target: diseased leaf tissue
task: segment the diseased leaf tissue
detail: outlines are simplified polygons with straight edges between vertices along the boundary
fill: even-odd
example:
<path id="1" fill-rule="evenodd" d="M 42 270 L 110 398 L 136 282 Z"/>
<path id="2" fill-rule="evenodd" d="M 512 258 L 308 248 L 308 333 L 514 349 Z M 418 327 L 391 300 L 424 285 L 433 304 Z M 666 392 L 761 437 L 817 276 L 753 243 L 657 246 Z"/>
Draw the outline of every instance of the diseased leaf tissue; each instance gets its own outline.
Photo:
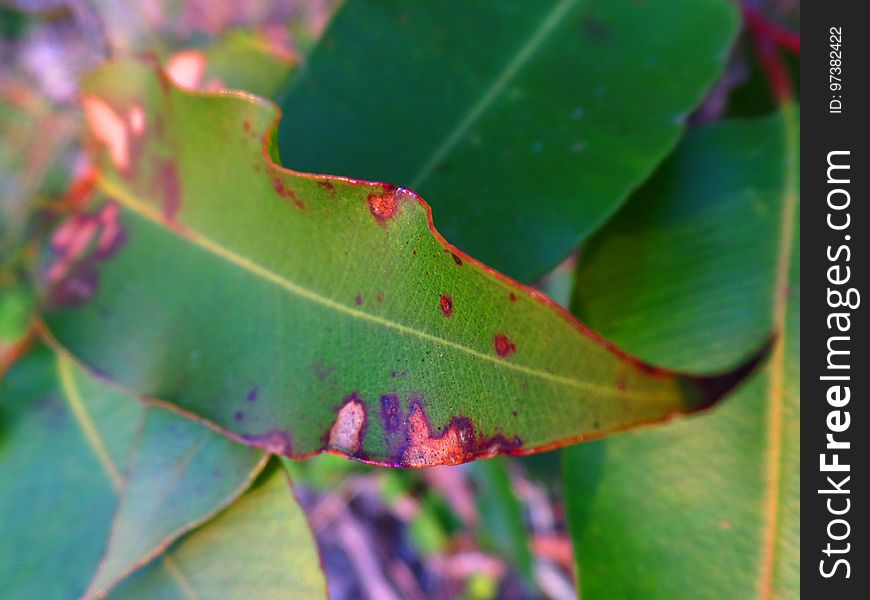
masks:
<path id="1" fill-rule="evenodd" d="M 521 453 L 553 447 L 710 406 L 737 381 L 743 371 L 709 379 L 652 368 L 614 348 L 545 297 L 484 266 L 447 243 L 434 228 L 429 207 L 412 192 L 391 185 L 289 171 L 275 164 L 275 106 L 244 94 L 184 92 L 147 64 L 124 61 L 107 65 L 85 83 L 85 107 L 99 169 L 97 189 L 86 208 L 58 228 L 45 255 L 42 273 L 44 317 L 52 334 L 93 369 L 142 395 L 159 399 L 203 419 L 238 441 L 296 458 L 326 450 L 370 462 L 398 466 L 454 464 L 499 453 Z"/>

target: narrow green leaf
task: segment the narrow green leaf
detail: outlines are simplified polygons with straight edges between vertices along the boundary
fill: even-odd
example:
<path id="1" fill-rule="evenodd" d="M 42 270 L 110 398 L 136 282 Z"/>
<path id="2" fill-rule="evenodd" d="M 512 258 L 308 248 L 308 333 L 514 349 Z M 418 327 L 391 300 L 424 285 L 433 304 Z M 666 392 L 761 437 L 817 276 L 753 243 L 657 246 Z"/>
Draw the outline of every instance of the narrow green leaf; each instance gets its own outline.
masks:
<path id="1" fill-rule="evenodd" d="M 69 377 L 60 377 L 57 360 L 44 346 L 38 346 L 14 365 L 0 383 L 0 516 L 0 580 L 5 591 L 15 597 L 65 600 L 82 596 L 96 567 L 108 535 L 116 501 L 115 490 L 120 484 L 121 468 L 141 412 L 141 407 L 104 386 L 97 394 L 91 389 L 86 395 L 71 389 Z"/>
<path id="2" fill-rule="evenodd" d="M 737 28 L 735 3 L 725 0 L 671 0 L 667 2 L 639 2 L 632 0 L 479 0 L 471 3 L 350 0 L 338 12 L 321 41 L 280 102 L 285 115 L 280 130 L 280 153 L 285 165 L 311 172 L 341 174 L 393 183 L 414 189 L 431 203 L 439 230 L 460 248 L 522 281 L 532 281 L 552 268 L 613 213 L 676 144 L 688 115 L 721 71 Z"/>
<path id="3" fill-rule="evenodd" d="M 579 268 L 575 304 L 579 314 L 618 342 L 648 358 L 677 367 L 707 370 L 726 366 L 748 351 L 771 325 L 779 334 L 767 365 L 716 411 L 661 428 L 630 433 L 570 449 L 563 454 L 568 513 L 575 546 L 582 597 L 587 600 L 640 597 L 654 599 L 797 598 L 799 593 L 799 321 L 800 309 L 798 188 L 799 118 L 794 108 L 786 107 L 780 115 L 760 120 L 725 123 L 691 133 L 658 174 L 589 245 Z M 606 291 L 596 284 L 607 279 Z"/>
<path id="4" fill-rule="evenodd" d="M 194 421 L 182 418 L 164 409 L 149 408 L 128 466 L 129 475 L 126 479 L 114 520 L 106 553 L 90 586 L 90 594 L 101 596 L 120 579 L 150 560 L 183 533 L 204 522 L 232 502 L 246 489 L 264 464 L 267 457 L 257 450 L 241 446 Z"/>
<path id="5" fill-rule="evenodd" d="M 240 94 L 193 94 L 177 89 L 146 65 L 121 61 L 96 72 L 85 86 L 85 106 L 99 149 L 100 189 L 87 212 L 74 216 L 55 232 L 43 262 L 43 309 L 48 325 L 58 340 L 91 367 L 142 395 L 167 401 L 203 418 L 245 443 L 296 458 L 325 449 L 375 463 L 414 466 L 462 462 L 501 452 L 523 453 L 574 441 L 708 406 L 740 378 L 741 372 L 713 378 L 684 376 L 640 363 L 612 347 L 543 296 L 500 275 L 447 244 L 432 227 L 428 206 L 410 191 L 385 185 L 301 174 L 279 168 L 264 153 L 263 135 L 276 121 L 275 106 Z M 264 147 L 275 149 L 270 135 Z"/>
<path id="6" fill-rule="evenodd" d="M 0 580 L 22 597 L 63 598 L 102 596 L 111 584 L 139 566 L 186 531 L 205 520 L 242 493 L 263 463 L 258 452 L 231 442 L 204 427 L 161 408 L 149 408 L 95 378 L 66 358 L 39 345 L 15 364 L 4 379 L 0 391 L 0 511 L 13 517 L 0 520 Z M 100 564 L 99 575 L 85 594 L 89 582 Z M 109 538 L 108 554 L 99 561 Z"/>
<path id="7" fill-rule="evenodd" d="M 219 598 L 227 600 L 325 598 L 326 587 L 314 541 L 303 512 L 293 497 L 286 474 L 274 461 L 255 485 L 230 507 L 214 519 L 183 537 L 157 560 L 125 581 L 110 595 L 109 599 L 189 600 L 196 598 Z"/>
<path id="8" fill-rule="evenodd" d="M 523 507 L 516 495 L 511 480 L 507 458 L 498 457 L 492 460 L 478 462 L 472 465 L 471 476 L 476 485 L 475 498 L 481 520 L 480 532 L 484 548 L 507 557 L 518 571 L 526 585 L 534 587 L 534 558 L 531 547 L 529 531 L 524 519 Z"/>

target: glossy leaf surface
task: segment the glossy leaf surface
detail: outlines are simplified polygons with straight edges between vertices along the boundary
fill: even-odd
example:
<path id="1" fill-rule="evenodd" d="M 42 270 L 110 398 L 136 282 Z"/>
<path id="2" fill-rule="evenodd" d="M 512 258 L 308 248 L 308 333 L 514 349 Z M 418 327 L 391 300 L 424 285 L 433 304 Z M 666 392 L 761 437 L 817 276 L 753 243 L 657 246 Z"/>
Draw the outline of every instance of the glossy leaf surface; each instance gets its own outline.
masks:
<path id="1" fill-rule="evenodd" d="M 553 267 L 615 210 L 677 142 L 687 116 L 720 73 L 733 38 L 737 22 L 734 4 L 726 0 L 671 0 L 667 2 L 636 2 L 632 0 L 487 0 L 462 3 L 353 0 L 345 4 L 280 102 L 285 116 L 280 129 L 280 152 L 284 165 L 301 170 L 385 181 L 416 190 L 432 204 L 436 224 L 446 238 L 482 261 L 523 281 L 531 281 Z"/>
<path id="2" fill-rule="evenodd" d="M 774 328 L 779 334 L 768 363 L 735 394 L 712 412 L 660 428 L 629 433 L 565 450 L 563 457 L 567 508 L 574 540 L 582 598 L 590 600 L 639 597 L 655 599 L 797 598 L 799 594 L 799 344 L 800 279 L 799 275 L 798 120 L 796 109 L 788 108 L 781 115 L 760 120 L 725 123 L 691 133 L 657 175 L 589 245 L 578 271 L 575 306 L 581 316 L 641 356 L 677 367 L 704 370 L 726 367 L 752 348 L 763 330 Z M 713 340 L 698 351 L 699 339 Z M 605 291 L 597 285 L 605 279 L 610 285 Z"/>
<path id="3" fill-rule="evenodd" d="M 227 509 L 212 520 L 183 537 L 157 560 L 125 581 L 108 597 L 112 600 L 146 598 L 156 600 L 203 598 L 219 598 L 228 600 L 269 599 L 323 599 L 326 594 L 326 587 L 314 541 L 303 512 L 293 497 L 286 473 L 274 462 L 253 487 Z"/>
<path id="4" fill-rule="evenodd" d="M 149 407 L 129 460 L 128 471 L 114 519 L 106 553 L 90 588 L 91 594 L 101 594 L 130 572 L 150 560 L 180 535 L 206 520 L 228 505 L 247 489 L 265 462 L 266 456 L 255 449 L 241 446 L 194 421 L 182 418 L 165 409 Z"/>
<path id="5" fill-rule="evenodd" d="M 116 491 L 121 485 L 121 470 L 142 410 L 139 405 L 108 389 L 85 395 L 65 392 L 57 361 L 51 352 L 40 346 L 16 363 L 0 383 L 0 515 L 0 553 L 0 581 L 12 596 L 64 600 L 82 596 L 96 568 L 109 533 L 116 502 Z M 71 380 L 68 370 L 64 376 L 69 390 Z"/>
<path id="6" fill-rule="evenodd" d="M 373 462 L 405 466 L 457 463 L 500 452 L 518 453 L 573 441 L 704 407 L 713 402 L 740 377 L 690 378 L 644 365 L 613 348 L 544 297 L 496 273 L 447 244 L 432 228 L 428 206 L 410 191 L 381 184 L 300 174 L 280 169 L 264 154 L 263 136 L 277 118 L 273 105 L 246 96 L 195 94 L 177 89 L 146 65 L 128 62 L 109 65 L 90 78 L 84 100 L 101 166 L 100 189 L 84 214 L 76 215 L 54 233 L 42 269 L 44 315 L 54 336 L 87 364 L 138 393 L 170 402 L 207 420 L 243 442 L 293 457 L 326 450 Z"/>
<path id="7" fill-rule="evenodd" d="M 14 365 L 1 383 L 0 506 L 5 516 L 0 525 L 5 555 L 0 563 L 3 584 L 23 597 L 68 598 L 100 595 L 110 584 L 144 562 L 185 531 L 209 517 L 240 494 L 263 463 L 258 452 L 225 439 L 200 424 L 190 422 L 161 408 L 149 408 L 89 375 L 68 358 L 56 356 L 44 346 L 38 346 Z M 101 561 L 100 575 L 85 595 L 86 589 Z M 180 453 L 181 446 L 194 447 L 196 452 Z M 146 491 L 141 488 L 146 481 L 155 484 Z M 100 559 L 110 538 L 107 558 Z M 220 471 L 207 467 L 220 464 Z"/>

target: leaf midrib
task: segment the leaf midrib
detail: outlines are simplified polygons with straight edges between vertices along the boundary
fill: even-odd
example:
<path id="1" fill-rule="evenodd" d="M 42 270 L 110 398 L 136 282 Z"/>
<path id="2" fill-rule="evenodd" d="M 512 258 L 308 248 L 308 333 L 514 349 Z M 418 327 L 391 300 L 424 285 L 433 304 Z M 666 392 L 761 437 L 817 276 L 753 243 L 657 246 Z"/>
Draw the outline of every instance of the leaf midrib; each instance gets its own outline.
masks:
<path id="1" fill-rule="evenodd" d="M 798 160 L 797 147 L 799 143 L 796 120 L 795 107 L 790 104 L 782 106 L 786 150 L 785 171 L 785 186 L 773 298 L 773 313 L 774 329 L 779 334 L 771 355 L 768 406 L 768 420 L 769 424 L 765 471 L 766 485 L 763 500 L 763 515 L 766 520 L 763 531 L 758 595 L 760 599 L 767 600 L 772 597 L 777 538 L 779 531 L 783 443 L 785 356 L 785 344 L 788 303 L 788 278 L 793 250 L 795 217 L 799 197 L 796 185 Z"/>
<path id="2" fill-rule="evenodd" d="M 417 189 L 431 174 L 448 153 L 459 143 L 471 127 L 498 97 L 508 84 L 533 56 L 559 24 L 564 15 L 577 4 L 578 0 L 561 0 L 545 16 L 529 37 L 519 48 L 480 97 L 447 135 L 414 177 L 410 179 L 412 188 Z"/>
<path id="3" fill-rule="evenodd" d="M 291 281 L 253 261 L 236 253 L 186 226 L 169 227 L 160 212 L 101 174 L 98 177 L 98 185 L 107 195 L 118 202 L 127 209 L 159 227 L 165 232 L 180 238 L 255 276 L 279 286 L 299 297 L 357 319 L 365 321 L 462 352 L 501 368 L 512 370 L 558 384 L 600 394 L 635 399 L 645 399 L 662 395 L 655 392 L 649 393 L 639 390 L 622 390 L 552 373 L 499 358 L 460 344 L 376 315 L 364 312 L 324 296 Z M 592 339 L 586 338 L 591 345 L 597 343 Z M 622 360 L 614 355 L 613 360 Z"/>
<path id="4" fill-rule="evenodd" d="M 73 359 L 59 352 L 56 356 L 56 367 L 63 394 L 73 413 L 74 418 L 82 431 L 88 445 L 94 453 L 110 481 L 111 485 L 116 497 L 120 496 L 124 486 L 125 480 L 108 451 L 107 446 L 86 407 L 75 380 L 75 376 L 73 372 Z M 198 600 L 198 596 L 189 581 L 171 557 L 171 550 L 165 548 L 162 552 L 162 560 L 167 571 L 182 593 L 189 600 Z M 111 589 L 105 589 L 96 597 L 102 597 Z"/>
<path id="5" fill-rule="evenodd" d="M 56 367 L 62 390 L 76 422 L 81 430 L 87 443 L 105 472 L 116 495 L 120 494 L 124 484 L 124 478 L 111 456 L 105 443 L 87 409 L 76 384 L 72 360 L 60 353 L 56 359 Z"/>

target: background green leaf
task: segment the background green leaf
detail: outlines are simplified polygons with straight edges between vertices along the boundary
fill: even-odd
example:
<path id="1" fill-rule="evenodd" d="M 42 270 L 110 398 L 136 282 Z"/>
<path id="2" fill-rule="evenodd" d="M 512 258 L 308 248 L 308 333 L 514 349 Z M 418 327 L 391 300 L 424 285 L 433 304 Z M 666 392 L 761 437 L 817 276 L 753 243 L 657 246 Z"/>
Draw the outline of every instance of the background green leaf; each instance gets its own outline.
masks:
<path id="1" fill-rule="evenodd" d="M 99 594 L 160 552 L 180 535 L 212 517 L 217 512 L 231 503 L 248 488 L 265 463 L 266 457 L 262 452 L 238 444 L 217 434 L 201 424 L 174 414 L 165 409 L 148 407 L 127 468 L 128 472 L 115 515 L 107 549 L 96 576 L 90 585 L 90 592 Z"/>
<path id="2" fill-rule="evenodd" d="M 409 466 L 456 463 L 500 452 L 523 452 L 596 435 L 708 406 L 740 377 L 733 374 L 709 379 L 683 376 L 644 365 L 614 349 L 543 296 L 498 274 L 451 247 L 432 229 L 428 207 L 407 190 L 345 179 L 311 176 L 279 169 L 263 157 L 262 135 L 274 124 L 275 108 L 246 96 L 194 94 L 177 89 L 141 63 L 118 61 L 92 75 L 84 100 L 95 135 L 111 152 L 100 151 L 100 189 L 87 212 L 73 216 L 55 232 L 43 262 L 43 309 L 48 326 L 59 341 L 87 364 L 138 393 L 172 403 L 206 419 L 239 440 L 284 455 L 300 457 L 325 449 L 376 463 Z"/>
<path id="3" fill-rule="evenodd" d="M 575 306 L 580 315 L 612 339 L 645 357 L 677 367 L 704 370 L 726 366 L 753 347 L 761 333 L 772 325 L 779 335 L 765 369 L 713 412 L 658 428 L 573 447 L 564 452 L 565 491 L 579 574 L 580 593 L 584 600 L 603 598 L 796 598 L 799 594 L 799 280 L 798 119 L 795 108 L 785 107 L 780 115 L 760 120 L 724 123 L 692 132 L 658 174 L 588 246 L 578 272 Z"/>
<path id="4" fill-rule="evenodd" d="M 533 590 L 534 582 L 534 557 L 531 550 L 530 530 L 526 525 L 523 513 L 523 507 L 516 495 L 510 475 L 508 457 L 497 457 L 491 460 L 479 461 L 471 465 L 471 477 L 476 485 L 475 498 L 481 520 L 480 535 L 483 539 L 483 547 L 491 551 L 504 554 L 515 566 L 526 585 Z"/>
<path id="5" fill-rule="evenodd" d="M 108 597 L 112 600 L 146 598 L 156 600 L 203 598 L 220 598 L 228 600 L 325 598 L 326 587 L 313 538 L 300 508 L 293 497 L 286 474 L 274 460 L 255 485 L 230 507 L 212 520 L 181 538 L 157 560 L 125 581 Z"/>
<path id="6" fill-rule="evenodd" d="M 0 506 L 9 518 L 0 519 L 0 536 L 4 540 L 0 576 L 12 593 L 43 598 L 83 597 L 108 541 L 112 539 L 98 576 L 87 595 L 102 594 L 110 584 L 144 563 L 182 533 L 204 521 L 243 492 L 263 463 L 259 452 L 232 442 L 202 426 L 158 407 L 149 408 L 91 376 L 65 356 L 57 356 L 41 344 L 19 360 L 3 379 L 0 397 Z"/>
<path id="7" fill-rule="evenodd" d="M 487 0 L 470 3 L 350 0 L 338 11 L 321 41 L 280 101 L 285 116 L 280 127 L 280 152 L 284 165 L 309 172 L 338 174 L 398 184 L 415 190 L 431 203 L 438 228 L 453 243 L 484 262 L 525 282 L 542 275 L 570 253 L 584 237 L 601 224 L 677 143 L 686 117 L 721 71 L 738 24 L 734 3 L 723 0 L 672 0 L 668 2 L 637 2 L 630 0 Z"/>
<path id="8" fill-rule="evenodd" d="M 103 386 L 98 393 L 71 396 L 64 393 L 55 356 L 45 346 L 38 346 L 14 365 L 0 383 L 0 514 L 4 515 L 0 522 L 0 580 L 10 597 L 66 600 L 82 595 L 97 565 L 108 535 L 116 500 L 115 490 L 121 484 L 121 470 L 142 409 L 138 404 Z"/>

